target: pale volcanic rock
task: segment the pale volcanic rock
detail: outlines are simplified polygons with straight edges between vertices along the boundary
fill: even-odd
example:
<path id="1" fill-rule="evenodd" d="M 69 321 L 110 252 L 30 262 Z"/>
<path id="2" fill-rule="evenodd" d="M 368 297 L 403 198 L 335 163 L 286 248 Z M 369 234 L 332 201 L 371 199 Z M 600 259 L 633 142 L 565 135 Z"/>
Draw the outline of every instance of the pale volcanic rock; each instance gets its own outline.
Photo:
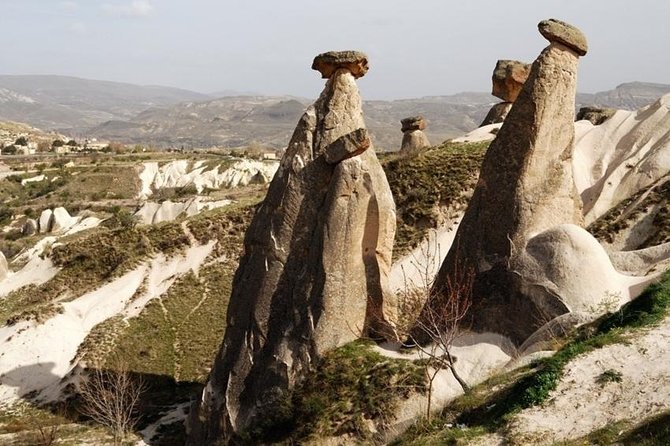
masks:
<path id="1" fill-rule="evenodd" d="M 409 117 L 401 120 L 401 129 L 403 133 L 403 137 L 400 152 L 414 152 L 431 146 L 427 137 L 423 131 L 427 126 L 426 120 L 421 116 L 415 116 L 413 117 Z"/>
<path id="2" fill-rule="evenodd" d="M 28 218 L 25 222 L 22 227 L 21 231 L 23 236 L 28 236 L 36 234 L 38 231 L 38 224 L 36 220 Z"/>
<path id="3" fill-rule="evenodd" d="M 174 202 L 167 200 L 160 203 L 149 201 L 145 202 L 134 214 L 138 219 L 140 223 L 147 224 L 156 224 L 167 221 L 172 221 L 176 219 L 181 215 L 188 217 L 196 215 L 202 211 L 209 210 L 229 205 L 233 201 L 229 200 L 205 201 L 200 197 L 195 197 L 182 202 Z"/>
<path id="4" fill-rule="evenodd" d="M 78 218 L 70 216 L 70 215 L 66 209 L 62 207 L 58 207 L 53 210 L 53 216 L 50 231 L 55 233 L 62 232 L 66 231 L 76 224 L 79 220 Z"/>
<path id="5" fill-rule="evenodd" d="M 563 224 L 583 225 L 581 201 L 574 183 L 571 164 L 574 134 L 574 118 L 578 54 L 562 44 L 551 42 L 532 65 L 530 74 L 508 116 L 486 154 L 481 168 L 479 180 L 459 228 L 454 242 L 436 278 L 434 289 L 437 293 L 444 292 L 448 282 L 458 268 L 471 268 L 474 275 L 473 329 L 484 331 L 494 331 L 510 337 L 516 342 L 521 342 L 539 327 L 535 317 L 539 311 L 526 294 L 518 277 L 524 273 L 510 270 L 510 265 L 515 254 L 522 252 L 531 237 L 552 227 Z M 422 317 L 441 301 L 437 298 L 423 309 Z M 499 318 L 502 313 L 510 314 L 510 318 Z M 414 334 L 421 336 L 420 330 Z"/>
<path id="6" fill-rule="evenodd" d="M 139 199 L 146 199 L 152 195 L 154 190 L 158 190 L 166 188 L 178 188 L 193 185 L 199 194 L 206 189 L 232 188 L 252 184 L 266 184 L 272 179 L 280 164 L 275 161 L 260 161 L 241 159 L 224 170 L 220 171 L 220 165 L 208 170 L 198 162 L 192 164 L 187 160 L 174 160 L 162 166 L 155 162 L 144 163 L 139 175 L 141 189 L 138 195 Z"/>
<path id="7" fill-rule="evenodd" d="M 9 269 L 7 261 L 1 250 L 0 252 L 0 281 L 4 280 L 8 275 L 9 273 Z"/>
<path id="8" fill-rule="evenodd" d="M 670 93 L 648 106 L 636 111 L 619 110 L 601 125 L 593 126 L 589 121 L 579 121 L 574 124 L 577 130 L 573 165 L 576 185 L 582 196 L 586 223 L 591 223 L 615 205 L 645 188 L 653 186 L 670 172 Z"/>
<path id="9" fill-rule="evenodd" d="M 226 439 L 259 421 L 271 412 L 314 361 L 326 352 L 364 335 L 394 337 L 391 321 L 395 312 L 395 303 L 387 288 L 395 226 L 395 208 L 387 180 L 368 138 L 362 111 L 362 103 L 355 78 L 365 73 L 359 70 L 368 60 L 355 51 L 318 55 L 313 64 L 328 80 L 322 94 L 300 119 L 263 203 L 257 212 L 245 236 L 245 251 L 235 276 L 227 317 L 226 334 L 201 400 L 193 406 L 188 424 L 189 445 L 210 445 Z"/>
<path id="10" fill-rule="evenodd" d="M 53 211 L 50 209 L 45 209 L 41 214 L 38 221 L 39 233 L 46 233 L 51 231 L 53 218 Z"/>

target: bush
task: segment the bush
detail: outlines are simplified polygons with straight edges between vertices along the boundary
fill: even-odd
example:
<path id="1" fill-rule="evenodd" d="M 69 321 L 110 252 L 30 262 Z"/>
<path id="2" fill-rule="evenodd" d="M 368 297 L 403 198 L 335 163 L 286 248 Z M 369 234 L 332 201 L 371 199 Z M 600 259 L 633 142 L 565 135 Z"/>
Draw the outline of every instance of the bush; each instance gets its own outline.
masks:
<path id="1" fill-rule="evenodd" d="M 17 149 L 15 145 L 9 145 L 11 146 L 4 147 L 2 150 L 2 154 L 10 155 L 14 155 L 17 153 Z"/>

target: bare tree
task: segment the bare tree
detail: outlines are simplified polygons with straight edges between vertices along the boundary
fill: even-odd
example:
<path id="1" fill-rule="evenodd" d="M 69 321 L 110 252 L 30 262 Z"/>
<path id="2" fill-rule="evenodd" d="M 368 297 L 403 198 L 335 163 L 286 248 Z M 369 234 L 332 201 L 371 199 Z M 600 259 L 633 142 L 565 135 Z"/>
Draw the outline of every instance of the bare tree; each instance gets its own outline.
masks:
<path id="1" fill-rule="evenodd" d="M 469 391 L 469 386 L 456 370 L 456 359 L 452 352 L 453 342 L 463 334 L 465 318 L 472 304 L 472 294 L 475 274 L 473 269 L 457 263 L 446 281 L 446 285 L 439 290 L 434 289 L 435 263 L 441 262 L 440 247 L 436 237 L 432 241 L 430 236 L 418 255 L 414 256 L 411 265 L 417 271 L 419 278 L 418 282 L 405 280 L 405 290 L 401 295 L 401 311 L 404 298 L 412 309 L 412 316 L 420 316 L 413 320 L 413 325 L 429 338 L 430 342 L 421 343 L 408 334 L 413 346 L 417 347 L 424 358 L 423 362 L 428 380 L 428 401 L 426 417 L 430 419 L 434 381 L 441 370 L 449 369 L 456 380 L 465 392 Z M 410 326 L 405 320 L 403 325 L 411 334 Z M 423 308 L 418 315 L 417 302 Z"/>
<path id="2" fill-rule="evenodd" d="M 140 380 L 131 376 L 124 362 L 114 370 L 105 370 L 100 367 L 96 367 L 88 371 L 88 373 L 80 384 L 79 393 L 82 399 L 81 412 L 95 421 L 110 429 L 114 439 L 114 446 L 120 446 L 127 435 L 136 425 L 138 421 L 137 409 L 140 398 L 145 389 L 145 384 Z"/>

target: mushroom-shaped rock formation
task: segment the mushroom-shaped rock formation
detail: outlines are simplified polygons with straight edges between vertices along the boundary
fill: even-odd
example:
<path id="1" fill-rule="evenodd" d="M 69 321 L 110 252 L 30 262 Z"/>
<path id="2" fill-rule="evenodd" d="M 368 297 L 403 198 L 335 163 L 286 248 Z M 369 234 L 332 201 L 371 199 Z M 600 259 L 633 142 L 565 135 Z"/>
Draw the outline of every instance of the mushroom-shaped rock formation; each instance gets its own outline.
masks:
<path id="1" fill-rule="evenodd" d="M 299 121 L 262 205 L 258 210 L 245 236 L 244 253 L 235 276 L 227 316 L 226 334 L 201 399 L 194 406 L 188 422 L 188 444 L 201 446 L 232 440 L 237 433 L 262 420 L 286 399 L 287 393 L 321 355 L 364 334 L 369 336 L 395 338 L 392 323 L 395 307 L 387 287 L 395 228 L 395 207 L 387 180 L 370 142 L 362 113 L 362 101 L 354 78 L 367 71 L 367 57 L 358 51 L 318 55 L 313 64 L 328 80 L 319 98 L 306 111 Z"/>
<path id="2" fill-rule="evenodd" d="M 492 77 L 492 94 L 504 101 L 492 106 L 480 127 L 487 125 L 503 122 L 517 98 L 530 72 L 530 65 L 516 60 L 498 60 L 494 69 Z"/>
<path id="3" fill-rule="evenodd" d="M 423 116 L 413 116 L 401 120 L 401 129 L 403 133 L 403 137 L 400 152 L 411 152 L 420 150 L 431 146 L 427 137 L 423 131 L 427 125 L 426 121 Z"/>
<path id="4" fill-rule="evenodd" d="M 346 69 L 356 80 L 366 74 L 369 68 L 367 55 L 358 51 L 332 51 L 323 53 L 315 57 L 312 65 L 312 69 L 319 71 L 324 79 L 331 78 L 334 73 L 340 69 Z"/>
<path id="5" fill-rule="evenodd" d="M 473 304 L 470 312 L 474 330 L 499 332 L 520 343 L 540 326 L 541 311 L 524 292 L 518 276 L 523 273 L 512 270 L 514 256 L 523 252 L 530 237 L 560 224 L 582 225 L 581 201 L 573 180 L 571 162 L 573 148 L 576 81 L 579 53 L 572 45 L 585 49 L 586 43 L 580 31 L 561 22 L 549 21 L 539 25 L 550 42 L 533 64 L 528 78 L 508 116 L 486 154 L 481 168 L 479 180 L 449 252 L 436 278 L 433 290 L 435 297 L 426 304 L 420 317 L 424 319 L 442 304 L 449 283 L 459 271 L 467 271 L 474 276 Z M 426 334 L 417 328 L 413 332 L 418 341 L 426 341 Z M 553 23 L 561 23 L 558 30 L 552 29 Z M 567 47 L 565 41 L 576 42 Z M 510 316 L 501 318 L 501 313 Z"/>

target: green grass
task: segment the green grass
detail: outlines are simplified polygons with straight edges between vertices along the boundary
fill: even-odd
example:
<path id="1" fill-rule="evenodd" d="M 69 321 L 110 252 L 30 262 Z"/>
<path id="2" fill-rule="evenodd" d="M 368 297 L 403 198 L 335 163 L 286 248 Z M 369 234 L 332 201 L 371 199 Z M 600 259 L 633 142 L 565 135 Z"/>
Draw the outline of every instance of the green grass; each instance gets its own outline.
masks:
<path id="1" fill-rule="evenodd" d="M 394 155 L 381 160 L 389 182 L 397 208 L 397 229 L 394 250 L 394 257 L 402 256 L 421 241 L 429 229 L 437 227 L 441 220 L 450 218 L 450 215 L 443 215 L 444 209 L 457 210 L 465 207 L 468 199 L 465 193 L 474 188 L 483 156 L 489 143 L 448 143 L 420 152 L 406 156 Z"/>
<path id="2" fill-rule="evenodd" d="M 556 389 L 566 366 L 576 357 L 602 347 L 616 343 L 627 342 L 627 335 L 632 331 L 657 324 L 667 317 L 670 304 L 670 272 L 666 272 L 661 282 L 650 286 L 637 298 L 614 313 L 605 316 L 594 323 L 581 328 L 570 341 L 552 356 L 535 362 L 530 367 L 496 379 L 504 381 L 501 386 L 490 380 L 479 385 L 469 393 L 455 400 L 434 423 L 431 427 L 408 432 L 396 445 L 421 444 L 420 439 L 424 437 L 431 438 L 442 434 L 444 423 L 449 422 L 464 424 L 471 428 L 482 428 L 489 432 L 497 432 L 504 428 L 514 415 L 524 409 L 542 404 L 548 399 L 552 391 Z"/>
<path id="3" fill-rule="evenodd" d="M 266 418 L 267 422 L 246 433 L 244 439 L 253 443 L 262 442 L 281 442 L 301 444 L 306 441 L 331 436 L 349 435 L 363 442 L 372 438 L 368 422 L 380 428 L 392 421 L 392 414 L 400 402 L 415 393 L 424 393 L 427 385 L 424 368 L 409 361 L 385 358 L 372 349 L 373 342 L 360 340 L 353 342 L 328 353 L 294 390 L 291 396 L 278 407 Z"/>

